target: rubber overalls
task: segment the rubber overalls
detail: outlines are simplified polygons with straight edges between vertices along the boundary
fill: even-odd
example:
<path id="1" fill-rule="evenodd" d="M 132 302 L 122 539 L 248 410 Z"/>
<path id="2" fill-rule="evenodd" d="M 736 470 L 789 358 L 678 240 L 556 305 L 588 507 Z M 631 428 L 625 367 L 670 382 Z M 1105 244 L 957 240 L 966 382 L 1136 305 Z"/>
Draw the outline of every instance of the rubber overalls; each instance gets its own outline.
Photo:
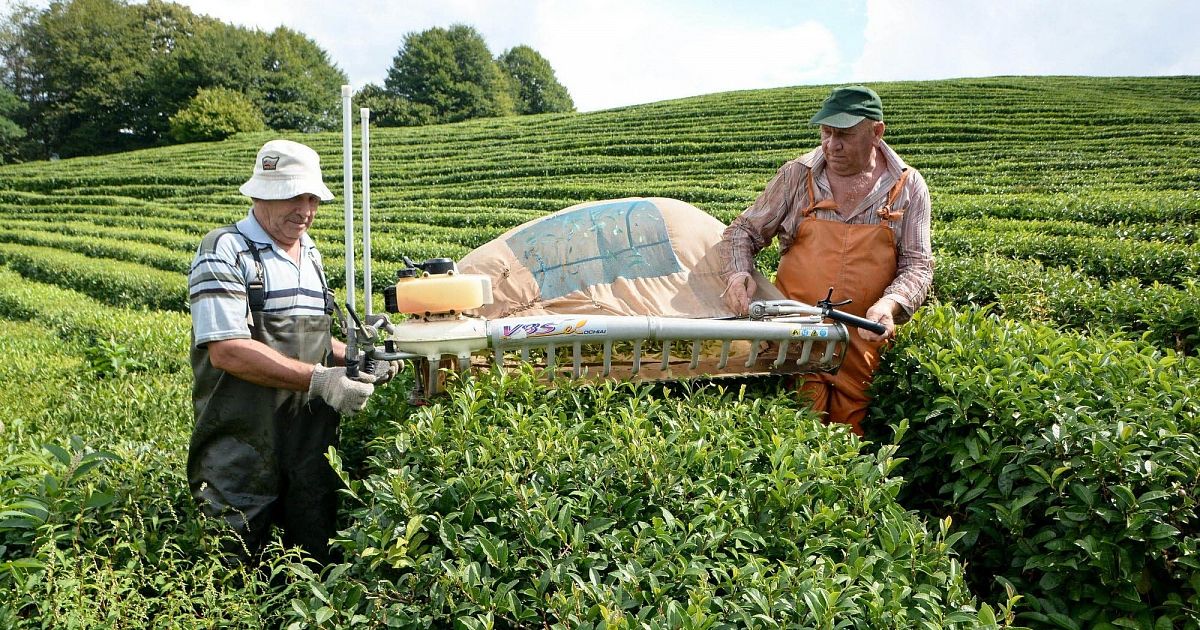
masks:
<path id="1" fill-rule="evenodd" d="M 188 477 L 192 494 L 206 516 L 222 518 L 242 537 L 246 550 L 236 550 L 246 561 L 257 557 L 269 540 L 273 524 L 282 527 L 284 544 L 301 546 L 320 562 L 329 561 L 329 539 L 336 534 L 337 491 L 342 484 L 324 456 L 328 447 L 337 445 L 339 414 L 322 400 L 306 393 L 255 385 L 212 366 L 207 348 L 192 344 L 191 361 L 194 373 L 193 402 L 196 421 L 189 448 Z M 308 363 L 330 365 L 332 358 L 330 327 L 333 301 L 320 266 L 313 260 L 326 294 L 325 314 L 296 316 L 264 313 L 266 286 L 258 244 L 246 239 L 257 265 L 257 279 L 248 284 L 252 338 L 292 358 Z"/>
<path id="2" fill-rule="evenodd" d="M 884 205 L 876 211 L 881 218 L 880 224 L 851 224 L 812 216 L 817 209 L 837 210 L 834 199 L 816 200 L 811 168 L 808 173 L 809 204 L 802 212 L 804 220 L 800 222 L 794 242 L 781 259 L 775 284 L 787 298 L 811 304 L 825 298 L 832 286 L 832 301 L 853 300 L 841 310 L 861 317 L 880 298 L 896 276 L 897 256 L 892 222 L 902 218 L 905 209 L 893 210 L 893 204 L 904 186 L 909 172 L 905 169 L 890 191 Z M 868 391 L 882 343 L 863 340 L 856 329 L 851 329 L 849 349 L 837 374 L 820 373 L 806 375 L 798 390 L 812 398 L 813 408 L 825 415 L 828 421 L 849 424 L 856 434 L 862 435 L 861 425 L 870 402 Z"/>

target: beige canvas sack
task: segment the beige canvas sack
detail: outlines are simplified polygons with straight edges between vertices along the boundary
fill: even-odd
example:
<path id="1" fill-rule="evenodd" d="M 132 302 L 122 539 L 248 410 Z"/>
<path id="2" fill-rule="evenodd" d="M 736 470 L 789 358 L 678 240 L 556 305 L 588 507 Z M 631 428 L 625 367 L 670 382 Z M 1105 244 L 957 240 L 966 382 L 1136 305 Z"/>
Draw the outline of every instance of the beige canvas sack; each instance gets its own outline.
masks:
<path id="1" fill-rule="evenodd" d="M 725 286 L 720 277 L 721 263 L 716 247 L 726 226 L 696 206 L 671 198 L 628 198 L 589 202 L 576 205 L 518 226 L 471 252 L 458 263 L 459 272 L 488 275 L 492 280 L 493 302 L 476 313 L 490 319 L 548 314 L 646 315 L 694 318 L 724 318 L 734 316 L 721 299 Z M 754 299 L 782 299 L 780 292 L 756 270 L 753 275 L 759 289 Z"/>

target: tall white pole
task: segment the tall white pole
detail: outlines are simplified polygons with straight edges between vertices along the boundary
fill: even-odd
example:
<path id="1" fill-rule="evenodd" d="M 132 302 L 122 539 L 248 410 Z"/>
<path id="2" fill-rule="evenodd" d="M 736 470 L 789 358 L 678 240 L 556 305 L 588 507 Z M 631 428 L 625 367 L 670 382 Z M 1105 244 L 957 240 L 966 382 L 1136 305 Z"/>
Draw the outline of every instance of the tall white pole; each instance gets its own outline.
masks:
<path id="1" fill-rule="evenodd" d="M 369 131 L 370 108 L 360 108 L 361 122 L 361 150 L 362 156 L 361 161 L 363 228 L 363 283 L 365 306 L 365 314 L 368 318 L 372 313 L 371 245 L 370 202 L 370 163 L 369 154 L 370 150 Z"/>
<path id="2" fill-rule="evenodd" d="M 345 221 L 345 276 L 346 298 L 347 304 L 352 306 L 355 302 L 354 242 L 353 235 L 353 212 L 352 139 L 352 116 L 351 107 L 352 91 L 350 85 L 342 85 L 343 122 L 343 174 Z"/>

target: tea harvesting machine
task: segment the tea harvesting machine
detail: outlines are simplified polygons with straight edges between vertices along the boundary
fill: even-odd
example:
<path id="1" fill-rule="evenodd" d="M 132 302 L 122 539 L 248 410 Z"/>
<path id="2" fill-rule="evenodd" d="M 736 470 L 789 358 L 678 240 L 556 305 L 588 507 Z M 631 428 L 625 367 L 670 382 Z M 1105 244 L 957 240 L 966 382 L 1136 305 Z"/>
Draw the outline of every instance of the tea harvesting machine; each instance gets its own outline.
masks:
<path id="1" fill-rule="evenodd" d="M 836 372 L 848 347 L 850 325 L 883 334 L 883 325 L 839 310 L 830 296 L 814 305 L 788 300 L 755 301 L 750 304 L 748 318 L 698 319 L 649 315 L 616 315 L 565 313 L 489 319 L 472 313 L 493 300 L 490 276 L 460 272 L 452 258 L 437 258 L 416 262 L 405 257 L 394 284 L 383 289 L 386 313 L 375 313 L 372 303 L 369 109 L 361 108 L 362 271 L 364 314 L 360 319 L 355 309 L 356 300 L 351 95 L 349 86 L 343 86 L 343 164 L 346 292 L 345 313 L 338 312 L 346 338 L 347 374 L 354 376 L 374 361 L 405 361 L 416 367 L 416 385 L 411 398 L 419 402 L 440 392 L 442 368 L 464 371 L 477 364 L 510 367 L 523 363 L 538 365 L 553 377 L 670 380 L 707 376 Z M 672 355 L 677 344 L 688 349 L 678 356 Z M 388 314 L 406 316 L 393 322 Z"/>

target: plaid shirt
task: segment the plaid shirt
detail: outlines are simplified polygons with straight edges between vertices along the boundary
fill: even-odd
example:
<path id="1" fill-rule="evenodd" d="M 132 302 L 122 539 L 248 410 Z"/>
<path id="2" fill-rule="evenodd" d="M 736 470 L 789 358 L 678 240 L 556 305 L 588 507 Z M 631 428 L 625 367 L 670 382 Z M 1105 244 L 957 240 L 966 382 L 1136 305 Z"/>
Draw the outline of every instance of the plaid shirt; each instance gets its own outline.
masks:
<path id="1" fill-rule="evenodd" d="M 924 301 L 932 282 L 933 266 L 930 237 L 930 198 L 925 181 L 917 171 L 907 166 L 890 147 L 881 141 L 880 146 L 886 162 L 886 171 L 878 180 L 873 189 L 848 216 L 843 217 L 835 210 L 818 209 L 812 216 L 822 219 L 857 224 L 878 224 L 881 220 L 876 211 L 885 203 L 888 194 L 903 169 L 908 168 L 910 174 L 893 207 L 906 210 L 902 219 L 892 225 L 896 237 L 897 257 L 897 274 L 883 295 L 897 302 L 905 310 L 896 323 L 907 319 Z M 792 245 L 803 217 L 801 212 L 809 206 L 808 171 L 812 171 L 816 201 L 833 197 L 825 170 L 826 163 L 822 149 L 818 149 L 784 164 L 752 205 L 731 223 L 718 247 L 723 261 L 723 279 L 727 280 L 733 273 L 753 270 L 755 255 L 778 236 L 780 253 L 785 255 Z"/>

